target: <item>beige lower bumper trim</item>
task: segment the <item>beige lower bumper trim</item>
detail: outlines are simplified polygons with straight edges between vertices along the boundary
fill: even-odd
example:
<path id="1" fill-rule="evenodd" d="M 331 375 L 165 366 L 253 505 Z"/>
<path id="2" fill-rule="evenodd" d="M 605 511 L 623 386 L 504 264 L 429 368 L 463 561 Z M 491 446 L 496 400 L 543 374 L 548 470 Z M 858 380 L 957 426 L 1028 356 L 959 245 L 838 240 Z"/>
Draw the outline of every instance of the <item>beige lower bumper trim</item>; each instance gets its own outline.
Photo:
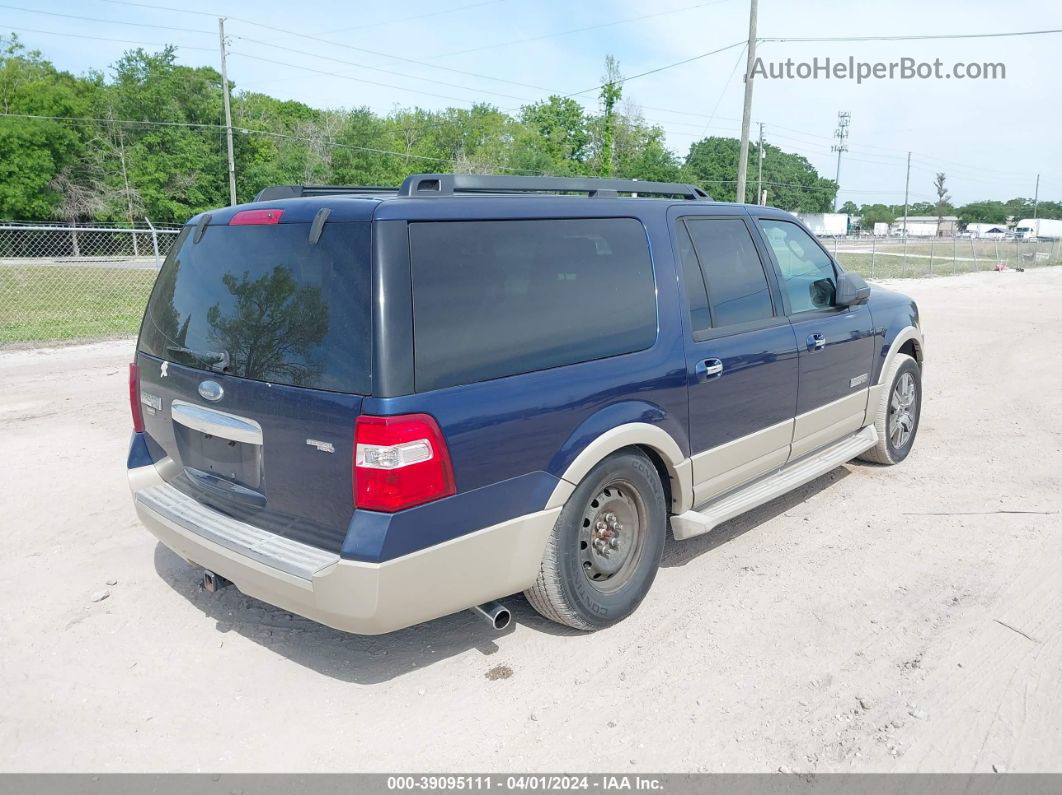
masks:
<path id="1" fill-rule="evenodd" d="M 245 594 L 339 630 L 360 634 L 382 634 L 459 611 L 524 590 L 535 583 L 546 541 L 561 509 L 557 508 L 523 516 L 393 560 L 378 564 L 341 560 L 320 570 L 307 579 L 284 572 L 201 536 L 137 502 L 138 517 L 160 541 L 183 558 L 231 580 Z M 160 481 L 152 466 L 130 471 L 130 485 L 135 490 Z"/>

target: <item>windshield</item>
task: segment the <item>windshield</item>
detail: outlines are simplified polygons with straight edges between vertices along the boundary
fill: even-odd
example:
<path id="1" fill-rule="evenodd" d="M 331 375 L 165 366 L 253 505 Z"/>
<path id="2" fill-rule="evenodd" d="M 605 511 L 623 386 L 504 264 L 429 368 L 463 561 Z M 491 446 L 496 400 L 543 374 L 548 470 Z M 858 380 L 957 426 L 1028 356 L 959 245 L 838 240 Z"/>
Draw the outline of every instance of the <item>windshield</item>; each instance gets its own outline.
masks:
<path id="1" fill-rule="evenodd" d="M 260 381 L 361 394 L 370 392 L 370 231 L 368 222 L 327 223 L 318 242 L 309 244 L 310 223 L 207 227 L 199 243 L 194 243 L 191 226 L 182 231 L 160 272 L 147 307 L 138 346 L 143 353 L 197 368 Z"/>

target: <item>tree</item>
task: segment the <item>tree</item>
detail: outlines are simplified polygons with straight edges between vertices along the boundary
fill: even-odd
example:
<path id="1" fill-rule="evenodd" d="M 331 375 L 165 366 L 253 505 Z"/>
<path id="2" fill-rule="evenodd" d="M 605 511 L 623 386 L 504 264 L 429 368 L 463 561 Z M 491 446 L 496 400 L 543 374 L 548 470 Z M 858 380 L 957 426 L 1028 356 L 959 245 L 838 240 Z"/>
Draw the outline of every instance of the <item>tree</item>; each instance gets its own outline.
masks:
<path id="1" fill-rule="evenodd" d="M 619 62 L 610 54 L 606 56 L 605 73 L 600 95 L 603 112 L 600 161 L 598 173 L 604 176 L 611 176 L 614 172 L 614 142 L 616 121 L 614 112 L 615 106 L 622 95 L 622 76 L 619 70 Z"/>
<path id="2" fill-rule="evenodd" d="M 1006 224 L 1008 217 L 1008 208 L 1000 201 L 981 201 L 970 203 L 959 208 L 957 214 L 960 222 L 964 227 L 971 223 Z"/>
<path id="3" fill-rule="evenodd" d="M 845 213 L 851 215 L 859 215 L 859 210 L 856 204 L 850 200 L 843 203 L 839 209 L 839 213 Z"/>
<path id="4" fill-rule="evenodd" d="M 683 158 L 668 148 L 664 130 L 648 121 L 625 93 L 618 61 L 607 57 L 598 111 L 588 112 L 572 97 L 553 96 L 525 106 L 513 116 L 489 104 L 434 110 L 402 106 L 382 114 L 365 107 L 321 109 L 255 92 L 233 91 L 234 151 L 238 198 L 246 200 L 270 184 L 350 184 L 396 186 L 412 171 L 569 175 L 610 175 L 641 180 L 698 182 L 718 199 L 733 201 L 739 144 L 735 139 L 711 137 L 695 142 Z M 15 36 L 0 39 L 0 111 L 8 115 L 0 119 L 0 217 L 42 221 L 53 220 L 131 222 L 145 215 L 158 222 L 180 222 L 197 213 L 228 203 L 220 74 L 210 67 L 188 67 L 178 62 L 175 48 L 129 50 L 104 73 L 91 72 L 78 76 L 57 70 L 40 52 L 30 51 Z M 820 176 L 807 159 L 767 144 L 764 148 L 764 183 L 770 204 L 794 211 L 829 212 L 837 194 L 837 184 Z M 1030 218 L 1034 213 L 1031 199 L 973 202 L 956 213 L 966 222 Z M 903 208 L 875 204 L 862 209 L 864 227 L 899 216 Z M 953 212 L 945 192 L 935 203 L 919 202 L 908 208 L 911 215 Z M 1062 219 L 1062 202 L 1040 201 L 1037 216 Z M 754 169 L 760 153 L 753 147 L 749 163 Z M 854 214 L 855 204 L 847 201 L 841 210 Z"/>
<path id="5" fill-rule="evenodd" d="M 92 125 L 75 125 L 56 120 L 19 117 L 4 118 L 0 126 L 0 218 L 34 220 L 42 220 L 52 217 L 62 197 L 52 182 L 58 174 L 76 162 L 93 133 Z M 0 38 L 0 112 L 33 116 L 90 117 L 97 84 L 93 79 L 79 80 L 68 73 L 58 71 L 36 51 L 27 50 L 14 34 L 10 39 Z"/>
<path id="6" fill-rule="evenodd" d="M 862 228 L 872 230 L 875 224 L 879 223 L 883 223 L 891 225 L 896 220 L 900 213 L 893 206 L 877 203 L 875 204 L 863 205 L 860 212 Z"/>
<path id="7" fill-rule="evenodd" d="M 817 212 L 831 212 L 838 186 L 831 180 L 821 178 L 805 157 L 785 152 L 769 144 L 764 145 L 764 185 L 768 193 L 768 204 L 792 211 Z M 736 194 L 736 163 L 739 156 L 739 140 L 731 138 L 709 137 L 693 144 L 686 159 L 685 168 L 689 178 L 701 184 L 715 199 L 734 202 Z"/>
<path id="8" fill-rule="evenodd" d="M 950 196 L 947 191 L 946 184 L 946 176 L 944 172 L 937 172 L 934 181 L 934 186 L 937 196 L 937 201 L 935 207 L 937 218 L 937 234 L 941 235 L 941 228 L 942 220 L 945 214 L 953 209 L 950 203 Z"/>
<path id="9" fill-rule="evenodd" d="M 521 121 L 540 137 L 539 145 L 552 163 L 556 165 L 557 173 L 581 173 L 591 139 L 587 124 L 588 120 L 582 107 L 576 100 L 553 95 L 545 100 L 523 107 L 521 113 Z"/>
<path id="10" fill-rule="evenodd" d="M 113 66 L 113 83 L 108 86 L 107 97 L 116 118 L 124 120 L 147 120 L 164 123 L 129 127 L 125 145 L 130 177 L 137 187 L 149 217 L 161 219 L 185 219 L 201 209 L 228 204 L 226 157 L 218 125 L 222 115 L 221 74 L 209 67 L 192 68 L 176 64 L 175 48 L 167 47 L 154 55 L 141 49 L 129 51 Z"/>

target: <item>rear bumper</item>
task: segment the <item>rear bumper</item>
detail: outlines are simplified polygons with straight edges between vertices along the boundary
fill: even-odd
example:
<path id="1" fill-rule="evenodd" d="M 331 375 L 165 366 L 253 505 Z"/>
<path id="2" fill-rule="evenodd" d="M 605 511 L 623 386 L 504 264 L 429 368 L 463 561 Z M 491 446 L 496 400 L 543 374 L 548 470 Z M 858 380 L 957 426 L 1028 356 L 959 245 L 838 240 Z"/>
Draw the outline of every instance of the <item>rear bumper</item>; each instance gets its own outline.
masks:
<path id="1" fill-rule="evenodd" d="M 159 540 L 185 560 L 215 572 L 232 581 L 245 594 L 336 629 L 359 634 L 382 634 L 449 614 L 529 588 L 536 580 L 545 544 L 561 508 L 528 514 L 380 564 L 340 559 L 338 555 L 286 539 L 206 508 L 161 480 L 153 465 L 129 469 L 129 480 L 138 517 Z"/>

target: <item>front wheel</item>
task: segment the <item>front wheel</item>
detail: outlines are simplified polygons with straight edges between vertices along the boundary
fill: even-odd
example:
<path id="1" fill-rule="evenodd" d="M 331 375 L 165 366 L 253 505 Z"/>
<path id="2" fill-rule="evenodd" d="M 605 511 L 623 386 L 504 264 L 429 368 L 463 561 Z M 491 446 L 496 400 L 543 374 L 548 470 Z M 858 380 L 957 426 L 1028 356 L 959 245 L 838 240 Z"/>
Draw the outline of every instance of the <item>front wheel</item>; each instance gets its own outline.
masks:
<path id="1" fill-rule="evenodd" d="M 880 464 L 891 465 L 899 463 L 907 457 L 913 445 L 919 425 L 922 393 L 920 367 L 913 358 L 905 354 L 896 354 L 882 383 L 889 384 L 888 389 L 882 395 L 878 406 L 870 406 L 878 436 L 877 444 L 859 456 L 860 459 Z"/>
<path id="2" fill-rule="evenodd" d="M 605 458 L 580 483 L 561 512 L 548 542 L 537 581 L 525 594 L 532 606 L 546 618 L 582 630 L 596 630 L 613 624 L 633 613 L 648 592 L 658 570 L 666 535 L 666 502 L 660 476 L 650 460 L 639 451 L 622 451 Z"/>

